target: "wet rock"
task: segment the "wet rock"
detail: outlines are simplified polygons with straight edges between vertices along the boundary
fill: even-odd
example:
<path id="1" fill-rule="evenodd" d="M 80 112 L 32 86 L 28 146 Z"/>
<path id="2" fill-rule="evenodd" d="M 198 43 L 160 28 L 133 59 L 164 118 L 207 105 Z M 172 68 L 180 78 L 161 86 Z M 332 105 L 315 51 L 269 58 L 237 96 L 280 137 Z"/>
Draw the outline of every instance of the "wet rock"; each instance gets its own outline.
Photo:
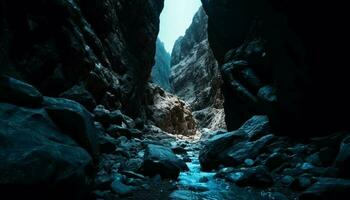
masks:
<path id="1" fill-rule="evenodd" d="M 325 178 L 320 178 L 317 182 L 310 187 L 304 192 L 300 195 L 299 199 L 302 200 L 318 200 L 335 199 L 344 200 L 348 199 L 348 198 L 350 194 L 350 181 L 345 179 Z"/>
<path id="2" fill-rule="evenodd" d="M 262 187 L 268 187 L 272 185 L 273 184 L 273 180 L 270 174 L 267 170 L 267 169 L 261 166 L 256 166 L 258 167 L 244 169 L 236 170 L 225 175 L 225 179 L 231 182 L 235 183 L 239 186 L 243 186 L 243 187 L 247 186 Z"/>
<path id="3" fill-rule="evenodd" d="M 339 168 L 341 177 L 345 177 L 350 178 L 350 170 L 349 172 L 350 164 L 350 136 L 347 136 L 342 142 L 340 146 L 340 149 L 335 161 L 335 166 Z"/>
<path id="4" fill-rule="evenodd" d="M 0 181 L 2 195 L 11 195 L 11 198 L 17 199 L 24 196 L 36 199 L 61 199 L 84 198 L 88 189 L 92 176 L 92 158 L 86 150 L 77 144 L 70 136 L 70 134 L 63 133 L 61 127 L 56 125 L 47 113 L 45 109 L 41 108 L 36 109 L 20 107 L 10 104 L 4 103 L 0 103 L 0 136 L 1 140 L 0 151 L 0 157 L 1 161 L 0 168 L 1 172 Z M 80 122 L 75 125 L 85 125 Z M 50 193 L 50 197 L 45 195 Z"/>
<path id="5" fill-rule="evenodd" d="M 118 180 L 116 180 L 112 182 L 111 186 L 111 190 L 115 193 L 119 195 L 124 197 L 125 196 L 131 196 L 133 192 L 136 189 L 132 186 L 130 186 L 126 185 L 120 181 Z"/>
<path id="6" fill-rule="evenodd" d="M 87 109 L 90 111 L 94 110 L 94 109 L 96 106 L 96 102 L 94 98 L 89 91 L 87 91 L 85 87 L 81 85 L 76 85 L 64 92 L 59 95 L 60 97 L 68 99 L 73 100 L 81 104 Z"/>
<path id="7" fill-rule="evenodd" d="M 0 89 L 1 93 L 0 97 L 0 101 L 3 102 L 13 103 L 18 105 L 29 106 L 38 106 L 42 103 L 43 99 L 43 97 L 39 91 L 32 86 L 28 84 L 10 77 L 0 75 Z"/>
<path id="8" fill-rule="evenodd" d="M 45 97 L 43 105 L 45 106 L 45 109 L 54 122 L 68 135 L 72 137 L 73 139 L 83 147 L 95 158 L 98 156 L 99 152 L 98 138 L 97 137 L 98 131 L 95 126 L 92 116 L 83 106 L 76 102 L 69 100 L 65 99 L 53 98 Z"/>
<path id="9" fill-rule="evenodd" d="M 137 129 L 131 129 L 116 125 L 111 125 L 107 130 L 108 134 L 115 138 L 117 138 L 123 136 L 127 137 L 128 139 L 141 137 L 142 136 L 142 132 Z"/>
<path id="10" fill-rule="evenodd" d="M 217 167 L 222 164 L 231 164 L 231 159 L 227 157 L 226 153 L 231 146 L 242 140 L 247 138 L 247 136 L 245 132 L 239 131 L 233 131 L 235 132 L 230 132 L 214 136 L 207 141 L 205 145 L 202 149 L 199 154 L 199 159 L 201 166 L 204 170 L 209 170 Z"/>
<path id="11" fill-rule="evenodd" d="M 157 145 L 149 144 L 146 149 L 144 157 L 143 166 L 142 166 L 144 174 L 150 176 L 154 176 L 158 174 L 163 178 L 177 179 L 179 175 L 180 171 L 188 170 L 188 168 L 185 162 L 178 158 L 169 148 L 162 146 Z"/>

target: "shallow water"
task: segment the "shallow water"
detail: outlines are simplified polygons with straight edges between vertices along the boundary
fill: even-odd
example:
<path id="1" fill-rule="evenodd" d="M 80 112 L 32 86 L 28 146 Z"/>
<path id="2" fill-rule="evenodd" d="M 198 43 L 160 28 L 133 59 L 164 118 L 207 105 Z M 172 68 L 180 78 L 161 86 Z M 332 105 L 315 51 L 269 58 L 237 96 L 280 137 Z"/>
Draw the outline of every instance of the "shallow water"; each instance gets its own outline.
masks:
<path id="1" fill-rule="evenodd" d="M 194 150 L 189 150 L 188 154 L 191 159 L 191 162 L 187 162 L 187 166 L 189 167 L 189 171 L 181 172 L 178 181 L 178 189 L 171 193 L 170 199 L 183 200 L 244 200 L 251 200 L 270 199 L 267 193 L 256 191 L 250 188 L 240 188 L 232 184 L 226 182 L 221 179 L 214 178 L 216 172 L 205 172 L 201 170 L 198 158 L 199 152 Z M 206 182 L 200 181 L 204 177 L 208 178 Z"/>

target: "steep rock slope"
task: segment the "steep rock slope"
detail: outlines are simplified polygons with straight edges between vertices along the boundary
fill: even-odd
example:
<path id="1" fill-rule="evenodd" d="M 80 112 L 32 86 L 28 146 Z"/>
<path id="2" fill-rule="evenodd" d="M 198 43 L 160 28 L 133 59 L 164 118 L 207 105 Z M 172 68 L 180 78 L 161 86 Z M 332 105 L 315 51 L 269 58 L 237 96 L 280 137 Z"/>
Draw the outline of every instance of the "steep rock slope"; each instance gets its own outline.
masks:
<path id="1" fill-rule="evenodd" d="M 42 1 L 27 2 L 8 0 L 0 2 L 0 44 L 1 54 L 0 58 L 1 72 L 10 75 L 15 76 L 34 85 L 42 92 L 47 95 L 56 96 L 77 85 L 90 92 L 97 102 L 111 108 L 118 108 L 121 104 L 125 110 L 133 116 L 138 116 L 142 104 L 144 87 L 149 78 L 154 61 L 155 45 L 159 27 L 159 16 L 163 6 L 163 0 L 138 0 L 134 1 L 122 0 L 88 0 L 84 1 L 72 0 Z"/>
<path id="2" fill-rule="evenodd" d="M 222 110 L 222 96 L 220 88 L 221 84 L 221 79 L 217 63 L 209 46 L 207 31 L 207 17 L 202 7 L 200 8 L 193 18 L 193 22 L 186 32 L 185 36 L 179 38 L 175 43 L 172 54 L 171 67 L 171 84 L 173 85 L 175 94 L 190 104 L 192 110 L 195 111 L 194 114 L 198 120 L 200 126 L 214 128 L 225 128 L 224 120 L 224 113 Z"/>
<path id="3" fill-rule="evenodd" d="M 152 81 L 152 82 L 160 86 L 167 91 L 170 92 L 172 89 L 171 85 L 169 80 L 171 71 L 170 70 L 170 62 L 171 58 L 169 53 L 166 50 L 162 41 L 158 38 L 156 44 L 156 49 L 155 64 L 152 69 L 152 75 L 151 73 Z"/>
<path id="4" fill-rule="evenodd" d="M 343 44 L 348 43 L 347 32 L 343 26 L 347 17 L 343 5 L 319 2 L 289 1 L 277 1 L 267 0 L 263 1 L 251 0 L 201 0 L 209 17 L 209 25 L 208 29 L 210 45 L 221 66 L 224 83 L 225 108 L 228 128 L 232 130 L 237 129 L 245 121 L 255 114 L 268 114 L 272 125 L 278 134 L 306 136 L 329 134 L 333 131 L 348 130 L 350 125 L 343 116 L 348 114 L 350 110 L 349 97 L 344 91 L 348 91 L 347 76 L 345 64 L 346 60 L 345 51 L 341 51 Z M 324 15 L 325 12 L 332 12 L 332 15 Z"/>

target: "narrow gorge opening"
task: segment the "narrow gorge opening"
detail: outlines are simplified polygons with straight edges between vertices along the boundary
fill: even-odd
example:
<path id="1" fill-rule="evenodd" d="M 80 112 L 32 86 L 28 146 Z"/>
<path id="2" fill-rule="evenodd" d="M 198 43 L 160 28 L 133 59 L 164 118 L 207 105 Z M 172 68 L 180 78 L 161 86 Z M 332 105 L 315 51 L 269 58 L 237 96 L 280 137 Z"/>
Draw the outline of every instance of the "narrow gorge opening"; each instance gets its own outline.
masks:
<path id="1" fill-rule="evenodd" d="M 200 0 L 196 0 L 188 1 L 184 0 L 178 1 L 166 0 L 163 11 L 160 17 L 160 32 L 157 39 L 156 48 L 155 64 L 153 67 L 151 77 L 153 83 L 166 91 L 170 95 L 161 97 L 156 100 L 160 104 L 165 101 L 169 101 L 168 104 L 172 104 L 170 121 L 166 123 L 160 123 L 162 128 L 170 133 L 185 135 L 195 135 L 199 136 L 204 132 L 209 135 L 212 132 L 226 129 L 223 105 L 223 97 L 221 93 L 221 88 L 222 81 L 218 67 L 218 64 L 209 46 L 207 30 L 208 26 L 208 18 L 203 8 Z M 182 115 L 180 112 L 184 112 L 183 117 L 178 117 Z M 181 124 L 179 127 L 175 124 Z"/>
<path id="2" fill-rule="evenodd" d="M 0 199 L 15 199 L 86 200 L 168 200 L 348 200 L 350 193 L 350 125 L 349 121 L 350 105 L 347 51 L 342 50 L 349 39 L 346 27 L 349 12 L 344 11 L 348 8 L 340 3 L 285 0 L 166 0 L 163 15 L 168 11 L 173 13 L 170 21 L 159 21 L 165 0 L 46 0 L 37 1 L 1 0 L 0 5 Z M 160 24 L 168 25 L 160 33 L 157 41 Z M 334 10 L 332 15 L 324 14 Z M 169 40 L 168 35 L 176 35 Z M 184 12 L 187 17 L 182 20 Z"/>

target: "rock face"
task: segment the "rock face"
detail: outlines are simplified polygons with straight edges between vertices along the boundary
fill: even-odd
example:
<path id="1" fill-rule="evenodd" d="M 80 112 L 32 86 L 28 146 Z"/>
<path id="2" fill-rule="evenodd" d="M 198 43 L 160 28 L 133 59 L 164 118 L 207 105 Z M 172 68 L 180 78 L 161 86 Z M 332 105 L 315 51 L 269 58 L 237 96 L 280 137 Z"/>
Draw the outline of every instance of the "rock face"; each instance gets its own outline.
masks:
<path id="1" fill-rule="evenodd" d="M 192 135 L 196 134 L 197 128 L 196 122 L 193 116 L 189 107 L 185 102 L 181 100 L 176 96 L 166 92 L 159 87 L 154 85 L 150 85 L 148 94 L 149 98 L 149 103 L 148 107 L 150 118 L 160 128 L 168 133 L 186 135 Z"/>
<path id="2" fill-rule="evenodd" d="M 170 92 L 172 91 L 172 87 L 169 80 L 171 71 L 170 70 L 170 63 L 171 59 L 170 55 L 166 50 L 162 41 L 158 38 L 156 44 L 156 49 L 155 64 L 152 69 L 152 75 L 151 73 L 152 81 L 154 84 L 158 85 L 167 91 Z"/>
<path id="3" fill-rule="evenodd" d="M 221 111 L 223 102 L 223 98 L 220 90 L 221 84 L 221 79 L 217 62 L 209 46 L 207 31 L 207 21 L 208 19 L 202 7 L 200 8 L 193 18 L 193 22 L 186 32 L 185 36 L 179 38 L 176 42 L 172 51 L 171 66 L 171 77 L 170 81 L 173 86 L 175 94 L 190 104 L 192 110 L 195 111 L 195 115 L 200 127 L 208 127 L 214 129 L 221 128 L 225 128 L 224 120 L 224 112 Z"/>
<path id="4" fill-rule="evenodd" d="M 93 176 L 93 158 L 96 158 L 99 153 L 99 147 L 96 140 L 98 132 L 93 123 L 92 116 L 84 107 L 77 103 L 69 100 L 43 97 L 35 88 L 27 84 L 8 77 L 2 77 L 1 87 L 7 88 L 6 93 L 11 94 L 11 99 L 5 98 L 0 98 L 0 157 L 1 161 L 0 168 L 1 172 L 0 181 L 2 194 L 17 199 L 17 195 L 33 198 L 44 199 L 50 198 L 57 199 L 78 199 L 85 198 L 88 193 L 88 189 Z"/>
<path id="5" fill-rule="evenodd" d="M 349 96 L 342 92 L 348 90 L 346 67 L 342 64 L 347 62 L 342 48 L 343 44 L 348 42 L 348 32 L 342 25 L 348 17 L 344 9 L 344 5 L 338 4 L 333 4 L 296 1 L 286 1 L 230 0 L 201 0 L 209 18 L 208 30 L 210 46 L 221 67 L 221 71 L 224 81 L 224 88 L 226 119 L 229 130 L 234 130 L 253 115 L 264 113 L 268 115 L 277 134 L 296 136 L 306 136 L 330 134 L 334 131 L 349 129 L 349 124 L 343 116 L 350 112 Z M 324 16 L 325 11 L 336 13 L 331 16 Z"/>
<path id="6" fill-rule="evenodd" d="M 154 61 L 155 45 L 159 27 L 159 16 L 163 6 L 163 0 L 152 0 L 148 1 L 142 0 L 131 1 L 119 0 L 89 0 L 85 1 L 69 0 L 25 2 L 5 0 L 0 5 L 0 44 L 1 54 L 0 58 L 1 72 L 10 75 L 17 77 L 36 86 L 44 95 L 57 96 L 76 85 L 80 85 L 92 94 L 97 103 L 114 108 L 118 107 L 118 104 L 111 104 L 107 102 L 121 102 L 125 111 L 134 117 L 138 115 L 143 101 L 144 88 L 149 78 Z"/>

